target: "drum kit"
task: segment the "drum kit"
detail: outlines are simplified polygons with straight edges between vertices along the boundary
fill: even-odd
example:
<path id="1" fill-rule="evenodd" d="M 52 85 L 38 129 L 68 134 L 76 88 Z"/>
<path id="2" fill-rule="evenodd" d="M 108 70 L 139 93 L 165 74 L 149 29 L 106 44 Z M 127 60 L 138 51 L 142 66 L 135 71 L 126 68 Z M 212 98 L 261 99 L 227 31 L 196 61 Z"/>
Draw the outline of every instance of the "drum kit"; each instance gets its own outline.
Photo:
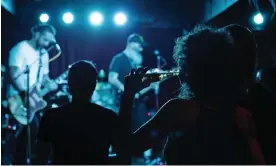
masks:
<path id="1" fill-rule="evenodd" d="M 114 94 L 115 89 L 112 86 L 112 85 L 106 82 L 98 82 L 97 84 L 94 92 L 91 99 L 92 102 L 106 108 L 111 110 L 117 113 L 118 111 L 117 105 L 116 104 L 116 100 Z"/>

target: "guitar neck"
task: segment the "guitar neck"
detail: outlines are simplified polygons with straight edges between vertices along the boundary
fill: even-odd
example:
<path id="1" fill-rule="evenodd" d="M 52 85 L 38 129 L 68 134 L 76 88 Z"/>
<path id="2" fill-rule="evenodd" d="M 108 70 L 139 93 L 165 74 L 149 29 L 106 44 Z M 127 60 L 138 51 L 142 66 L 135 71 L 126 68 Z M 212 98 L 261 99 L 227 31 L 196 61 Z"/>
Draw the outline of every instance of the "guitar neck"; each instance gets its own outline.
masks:
<path id="1" fill-rule="evenodd" d="M 67 70 L 53 81 L 56 82 L 54 83 L 58 84 L 68 76 L 68 70 Z"/>
<path id="2" fill-rule="evenodd" d="M 66 70 L 66 71 L 54 80 L 53 79 L 54 83 L 59 84 L 61 80 L 62 80 L 66 78 L 68 74 L 68 70 Z M 39 93 L 41 97 L 44 97 L 48 92 L 49 94 L 50 90 L 49 88 L 43 88 Z"/>

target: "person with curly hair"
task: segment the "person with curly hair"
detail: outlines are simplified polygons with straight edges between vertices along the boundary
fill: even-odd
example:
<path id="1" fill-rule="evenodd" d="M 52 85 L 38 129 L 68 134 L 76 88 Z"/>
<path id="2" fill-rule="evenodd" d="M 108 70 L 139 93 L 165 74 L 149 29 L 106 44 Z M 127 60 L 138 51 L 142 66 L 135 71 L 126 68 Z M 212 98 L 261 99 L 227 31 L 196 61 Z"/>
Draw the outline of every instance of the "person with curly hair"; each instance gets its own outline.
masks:
<path id="1" fill-rule="evenodd" d="M 241 67 L 237 59 L 239 54 L 231 34 L 226 28 L 218 29 L 202 25 L 198 25 L 185 36 L 179 37 L 176 41 L 173 57 L 180 68 L 185 71 L 182 80 L 184 80 L 183 89 L 179 94 L 178 98 L 172 99 L 162 106 L 155 116 L 136 131 L 129 139 L 131 140 L 130 149 L 135 155 L 155 146 L 159 142 L 164 139 L 168 139 L 164 149 L 164 154 L 167 164 L 174 165 L 197 164 L 264 164 L 263 159 L 255 160 L 251 152 L 247 141 L 250 136 L 250 127 L 246 126 L 250 118 L 244 108 L 237 106 L 240 91 L 243 87 L 244 81 L 241 74 L 239 74 Z M 132 106 L 134 95 L 140 88 L 143 84 L 141 80 L 147 69 L 139 69 L 131 72 L 126 78 L 125 90 L 122 101 L 120 113 L 122 117 L 130 117 L 130 111 Z"/>

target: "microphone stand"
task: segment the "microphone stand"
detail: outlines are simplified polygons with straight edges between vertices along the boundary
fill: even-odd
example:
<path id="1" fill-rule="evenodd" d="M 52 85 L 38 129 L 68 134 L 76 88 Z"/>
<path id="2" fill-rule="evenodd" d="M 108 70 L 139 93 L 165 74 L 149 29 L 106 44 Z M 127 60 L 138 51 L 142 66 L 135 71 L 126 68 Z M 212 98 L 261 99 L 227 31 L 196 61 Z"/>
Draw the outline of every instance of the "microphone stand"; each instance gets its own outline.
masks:
<path id="1" fill-rule="evenodd" d="M 26 65 L 26 69 L 19 74 L 18 75 L 15 79 L 16 80 L 21 76 L 24 74 L 26 74 L 26 84 L 27 86 L 25 92 L 25 99 L 24 101 L 26 113 L 27 125 L 27 137 L 26 154 L 26 160 L 25 160 L 28 165 L 31 165 L 31 155 L 32 157 L 31 150 L 31 128 L 29 119 L 30 115 L 30 102 L 29 97 L 30 87 L 30 66 L 33 65 L 33 64 L 29 65 Z M 24 125 L 23 128 L 21 129 L 24 129 Z M 21 132 L 23 132 L 22 130 Z"/>
<path id="2" fill-rule="evenodd" d="M 157 59 L 157 68 L 161 70 L 163 67 L 167 65 L 167 63 L 165 59 L 160 55 L 159 50 L 155 50 L 154 53 L 156 55 Z M 154 90 L 155 90 L 155 102 L 157 110 L 159 109 L 159 83 L 156 83 Z M 165 62 L 161 65 L 161 61 Z"/>
<path id="3" fill-rule="evenodd" d="M 30 117 L 30 103 L 29 98 L 30 86 L 29 88 L 30 82 L 30 69 L 28 65 L 26 67 L 25 74 L 26 72 L 27 81 L 26 79 L 27 84 L 25 100 L 26 109 L 27 117 L 27 142 L 26 153 L 27 151 L 26 156 L 26 161 L 29 166 L 31 163 L 31 155 L 32 157 L 31 148 L 31 128 L 29 119 Z"/>
<path id="4" fill-rule="evenodd" d="M 157 83 L 154 88 L 155 96 L 155 101 L 156 109 L 159 110 L 159 83 Z M 161 69 L 161 57 L 158 53 L 157 55 L 157 68 L 160 69 Z"/>

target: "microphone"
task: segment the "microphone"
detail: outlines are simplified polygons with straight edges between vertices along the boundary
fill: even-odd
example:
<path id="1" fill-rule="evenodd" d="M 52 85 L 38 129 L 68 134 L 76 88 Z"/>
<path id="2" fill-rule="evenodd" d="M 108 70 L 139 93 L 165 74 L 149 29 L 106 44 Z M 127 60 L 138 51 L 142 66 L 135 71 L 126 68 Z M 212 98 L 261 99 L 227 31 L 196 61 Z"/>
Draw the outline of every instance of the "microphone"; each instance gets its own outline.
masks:
<path id="1" fill-rule="evenodd" d="M 166 59 L 160 55 L 160 54 L 159 50 L 155 49 L 157 50 L 154 50 L 154 55 L 156 55 L 158 59 L 162 60 L 162 61 L 166 62 Z"/>
<path id="2" fill-rule="evenodd" d="M 50 45 L 50 47 L 46 50 L 48 51 L 53 50 L 51 49 L 56 48 L 56 50 L 61 51 L 61 49 L 59 45 L 55 42 L 51 42 Z"/>
<path id="3" fill-rule="evenodd" d="M 162 68 L 166 66 L 167 64 L 167 62 L 165 58 L 161 56 L 159 50 L 154 50 L 154 53 L 157 58 L 157 66 L 158 68 Z M 163 64 L 161 66 L 161 62 L 162 60 Z"/>
<path id="4" fill-rule="evenodd" d="M 62 50 L 61 49 L 60 46 L 56 43 L 55 42 L 55 46 L 58 51 Z"/>
<path id="5" fill-rule="evenodd" d="M 62 49 L 60 47 L 56 41 L 55 39 L 51 44 L 55 47 L 57 47 L 55 48 L 59 51 Z"/>
<path id="6" fill-rule="evenodd" d="M 56 41 L 55 37 L 51 43 L 51 44 L 55 46 L 58 51 L 62 50 L 61 49 L 57 42 Z"/>

